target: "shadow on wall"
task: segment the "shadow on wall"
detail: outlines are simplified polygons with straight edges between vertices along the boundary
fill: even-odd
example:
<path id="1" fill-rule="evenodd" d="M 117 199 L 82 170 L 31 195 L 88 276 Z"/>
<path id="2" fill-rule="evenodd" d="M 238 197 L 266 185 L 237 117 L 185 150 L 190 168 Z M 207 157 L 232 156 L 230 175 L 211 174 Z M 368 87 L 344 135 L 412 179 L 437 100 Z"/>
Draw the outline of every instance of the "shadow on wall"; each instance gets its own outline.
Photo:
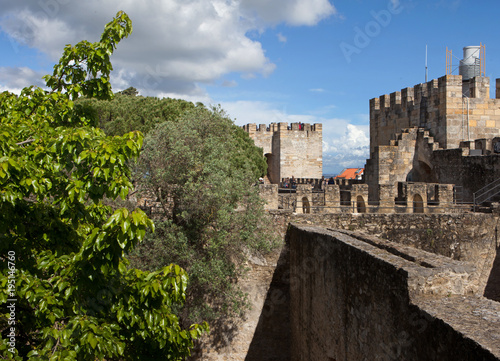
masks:
<path id="1" fill-rule="evenodd" d="M 498 226 L 495 230 L 496 255 L 485 289 L 484 296 L 485 297 L 495 301 L 500 302 L 500 242 L 498 238 Z"/>
<path id="2" fill-rule="evenodd" d="M 269 288 L 266 297 L 264 305 L 252 340 L 245 361 L 289 361 L 291 357 L 290 352 L 290 335 L 289 284 L 289 249 L 286 244 L 282 250 Z"/>

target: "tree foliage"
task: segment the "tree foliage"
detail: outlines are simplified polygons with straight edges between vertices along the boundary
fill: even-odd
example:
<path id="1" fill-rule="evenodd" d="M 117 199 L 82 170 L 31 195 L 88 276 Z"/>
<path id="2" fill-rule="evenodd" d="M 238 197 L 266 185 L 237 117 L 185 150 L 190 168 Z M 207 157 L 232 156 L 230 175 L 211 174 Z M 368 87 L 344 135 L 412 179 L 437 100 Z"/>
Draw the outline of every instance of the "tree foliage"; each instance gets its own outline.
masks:
<path id="1" fill-rule="evenodd" d="M 117 94 L 112 100 L 103 100 L 92 98 L 82 98 L 77 101 L 75 105 L 77 110 L 81 115 L 94 120 L 96 124 L 104 130 L 107 135 L 122 135 L 128 132 L 136 130 L 146 134 L 158 124 L 167 121 L 177 121 L 180 115 L 189 110 L 195 108 L 194 104 L 185 100 L 166 98 L 162 99 L 150 97 L 137 96 L 135 88 L 129 88 Z"/>
<path id="2" fill-rule="evenodd" d="M 109 100 L 112 96 L 109 75 L 112 68 L 109 58 L 119 41 L 130 34 L 132 27 L 130 19 L 122 11 L 106 26 L 100 41 L 93 43 L 83 41 L 73 46 L 67 46 L 52 75 L 44 77 L 51 92 L 32 87 L 24 88 L 19 97 L 4 91 L 0 96 L 0 147 L 2 151 L 0 163 L 0 287 L 13 293 L 0 292 L 1 313 L 0 318 L 0 357 L 7 359 L 60 360 L 156 360 L 160 359 L 181 360 L 188 354 L 194 340 L 207 329 L 206 324 L 180 328 L 178 317 L 171 311 L 184 301 L 188 279 L 186 272 L 176 265 L 168 265 L 151 273 L 129 268 L 125 256 L 144 238 L 147 229 L 153 229 L 153 223 L 142 210 L 112 209 L 101 202 L 103 198 L 126 197 L 132 186 L 130 165 L 139 155 L 142 145 L 142 136 L 139 131 L 111 137 L 98 128 L 92 118 L 87 118 L 74 108 L 74 100 L 81 96 Z M 14 319 L 6 307 L 14 296 Z M 10 342 L 11 326 L 15 331 L 15 348 Z M 15 279 L 15 288 L 8 287 Z"/>
<path id="3" fill-rule="evenodd" d="M 175 262 L 187 270 L 191 276 L 185 308 L 181 311 L 183 321 L 194 322 L 207 320 L 214 326 L 219 321 L 225 321 L 239 315 L 246 307 L 245 295 L 235 283 L 242 274 L 248 254 L 256 251 L 269 250 L 273 243 L 255 183 L 265 168 L 265 161 L 260 149 L 255 147 L 248 135 L 231 121 L 221 109 L 209 109 L 198 107 L 181 115 L 177 122 L 163 122 L 145 136 L 144 148 L 139 161 L 139 170 L 135 178 L 144 194 L 157 200 L 162 205 L 155 234 L 148 234 L 147 239 L 130 257 L 135 266 L 150 269 L 156 269 L 170 262 Z"/>

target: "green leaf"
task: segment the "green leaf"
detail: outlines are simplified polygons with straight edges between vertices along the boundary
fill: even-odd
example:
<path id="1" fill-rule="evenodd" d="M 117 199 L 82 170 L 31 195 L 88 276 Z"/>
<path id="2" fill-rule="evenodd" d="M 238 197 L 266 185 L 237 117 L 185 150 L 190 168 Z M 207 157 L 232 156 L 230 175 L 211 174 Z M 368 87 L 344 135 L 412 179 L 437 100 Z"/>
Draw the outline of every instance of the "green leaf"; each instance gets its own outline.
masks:
<path id="1" fill-rule="evenodd" d="M 94 350 L 96 348 L 97 344 L 97 340 L 94 336 L 93 333 L 88 333 L 87 336 L 87 341 L 91 346 Z"/>

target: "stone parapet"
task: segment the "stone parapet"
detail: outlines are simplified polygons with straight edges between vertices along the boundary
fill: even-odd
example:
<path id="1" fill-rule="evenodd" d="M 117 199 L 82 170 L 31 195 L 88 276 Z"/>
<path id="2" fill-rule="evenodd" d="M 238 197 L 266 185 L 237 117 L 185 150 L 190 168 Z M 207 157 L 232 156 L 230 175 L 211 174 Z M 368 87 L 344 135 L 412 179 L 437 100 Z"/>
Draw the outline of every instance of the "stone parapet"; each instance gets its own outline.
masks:
<path id="1" fill-rule="evenodd" d="M 292 226 L 287 235 L 290 252 L 290 288 L 291 360 L 336 360 L 357 361 L 369 358 L 375 360 L 400 360 L 413 361 L 437 359 L 441 361 L 479 360 L 500 361 L 500 304 L 474 295 L 477 289 L 475 270 L 470 264 L 459 262 L 418 250 L 410 249 L 371 237 L 358 237 L 316 227 Z"/>

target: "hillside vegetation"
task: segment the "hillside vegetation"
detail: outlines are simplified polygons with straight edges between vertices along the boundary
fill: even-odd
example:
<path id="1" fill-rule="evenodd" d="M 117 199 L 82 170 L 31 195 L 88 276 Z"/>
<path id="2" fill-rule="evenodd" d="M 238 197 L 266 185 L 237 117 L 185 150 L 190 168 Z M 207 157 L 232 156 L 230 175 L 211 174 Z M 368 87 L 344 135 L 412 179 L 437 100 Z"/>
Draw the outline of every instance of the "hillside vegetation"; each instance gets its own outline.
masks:
<path id="1" fill-rule="evenodd" d="M 81 111 L 92 116 L 107 133 L 115 135 L 134 130 L 142 130 L 145 134 L 143 150 L 134 171 L 134 179 L 138 196 L 155 200 L 161 204 L 160 212 L 153 215 L 157 231 L 147 233 L 144 242 L 129 255 L 133 267 L 154 271 L 172 262 L 181 265 L 190 275 L 186 304 L 177 311 L 185 325 L 195 322 L 208 321 L 211 325 L 223 327 L 242 314 L 247 307 L 246 296 L 239 288 L 236 282 L 244 273 L 244 267 L 248 254 L 269 251 L 275 244 L 275 239 L 270 232 L 256 184 L 259 177 L 265 174 L 267 165 L 261 151 L 241 128 L 235 125 L 223 110 L 217 107 L 211 109 L 181 100 L 152 98 L 139 96 L 134 88 L 118 93 L 112 101 L 104 101 L 83 99 L 77 103 Z"/>

